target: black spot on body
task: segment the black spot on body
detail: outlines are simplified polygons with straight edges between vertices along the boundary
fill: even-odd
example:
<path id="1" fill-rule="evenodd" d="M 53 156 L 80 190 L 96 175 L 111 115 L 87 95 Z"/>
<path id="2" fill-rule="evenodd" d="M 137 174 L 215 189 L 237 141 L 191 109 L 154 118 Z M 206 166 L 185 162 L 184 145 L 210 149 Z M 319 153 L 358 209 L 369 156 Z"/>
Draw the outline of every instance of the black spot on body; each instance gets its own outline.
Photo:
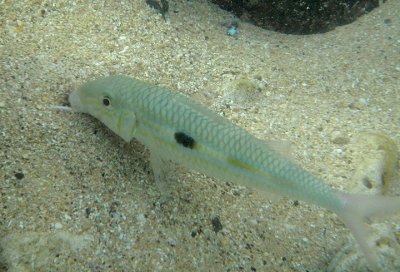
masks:
<path id="1" fill-rule="evenodd" d="M 193 138 L 186 134 L 182 132 L 176 132 L 174 135 L 174 137 L 177 143 L 182 145 L 187 148 L 193 149 L 195 145 L 195 141 Z"/>

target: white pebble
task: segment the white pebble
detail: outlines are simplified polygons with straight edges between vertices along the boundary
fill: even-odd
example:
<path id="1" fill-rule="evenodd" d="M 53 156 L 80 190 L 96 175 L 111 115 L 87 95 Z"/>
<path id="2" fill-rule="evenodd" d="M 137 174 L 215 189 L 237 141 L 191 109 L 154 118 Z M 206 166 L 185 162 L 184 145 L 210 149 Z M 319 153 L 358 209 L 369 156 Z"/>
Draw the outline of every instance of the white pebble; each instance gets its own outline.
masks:
<path id="1" fill-rule="evenodd" d="M 53 226 L 54 228 L 54 229 L 58 230 L 62 228 L 63 227 L 61 223 L 60 222 L 56 222 L 56 224 L 55 222 Z"/>

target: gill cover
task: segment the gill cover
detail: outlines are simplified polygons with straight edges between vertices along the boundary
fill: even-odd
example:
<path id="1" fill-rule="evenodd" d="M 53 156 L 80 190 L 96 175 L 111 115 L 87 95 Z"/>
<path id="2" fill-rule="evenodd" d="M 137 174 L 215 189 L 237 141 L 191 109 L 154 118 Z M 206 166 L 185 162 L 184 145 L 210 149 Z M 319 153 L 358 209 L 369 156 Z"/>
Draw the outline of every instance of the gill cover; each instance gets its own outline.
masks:
<path id="1" fill-rule="evenodd" d="M 127 142 L 130 142 L 134 136 L 135 135 L 137 126 L 136 125 L 136 116 L 134 112 L 127 109 L 125 109 L 118 111 L 119 115 L 117 119 L 110 122 L 103 121 L 110 129 L 122 138 Z"/>

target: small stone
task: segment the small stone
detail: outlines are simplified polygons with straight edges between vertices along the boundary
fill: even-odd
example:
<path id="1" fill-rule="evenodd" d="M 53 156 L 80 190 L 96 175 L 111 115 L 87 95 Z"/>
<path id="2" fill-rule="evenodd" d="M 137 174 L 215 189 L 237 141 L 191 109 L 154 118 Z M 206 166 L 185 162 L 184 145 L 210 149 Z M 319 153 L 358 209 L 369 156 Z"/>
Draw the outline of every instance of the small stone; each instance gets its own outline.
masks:
<path id="1" fill-rule="evenodd" d="M 174 247 L 176 246 L 176 241 L 173 239 L 169 239 L 168 242 L 169 246 Z"/>
<path id="2" fill-rule="evenodd" d="M 137 220 L 139 224 L 143 226 L 146 222 L 146 218 L 144 214 L 138 214 L 136 217 Z"/>
<path id="3" fill-rule="evenodd" d="M 342 145 L 346 144 L 350 142 L 350 139 L 344 135 L 343 134 L 342 132 L 338 131 L 333 131 L 331 135 L 331 142 L 335 144 Z"/>
<path id="4" fill-rule="evenodd" d="M 333 139 L 332 138 L 332 142 L 335 144 L 337 144 L 341 145 L 349 143 L 350 140 L 348 138 L 344 137 L 337 137 Z"/>
<path id="5" fill-rule="evenodd" d="M 215 233 L 216 231 L 216 233 L 223 229 L 223 227 L 218 216 L 217 216 L 213 218 L 212 221 L 213 229 Z"/>
<path id="6" fill-rule="evenodd" d="M 234 81 L 228 86 L 226 88 L 224 92 L 226 98 L 238 104 L 248 104 L 246 103 L 252 104 L 261 99 L 262 90 L 258 84 L 251 80 L 247 79 L 239 79 Z"/>
<path id="7" fill-rule="evenodd" d="M 366 106 L 368 106 L 368 102 L 367 99 L 360 97 L 362 98 L 359 98 L 358 102 L 363 105 Z"/>
<path id="8" fill-rule="evenodd" d="M 253 224 L 253 226 L 258 224 L 258 221 L 255 219 L 250 219 L 249 222 L 252 226 Z"/>
<path id="9" fill-rule="evenodd" d="M 390 25 L 392 22 L 393 21 L 389 18 L 385 18 L 384 20 L 384 24 L 386 25 Z"/>
<path id="10" fill-rule="evenodd" d="M 229 245 L 229 240 L 225 235 L 219 242 L 220 246 L 223 247 L 227 247 L 225 246 Z"/>
<path id="11" fill-rule="evenodd" d="M 72 219 L 68 214 L 64 214 L 64 218 L 63 216 L 64 221 L 70 221 Z"/>
<path id="12" fill-rule="evenodd" d="M 343 158 L 345 154 L 344 155 L 344 151 L 340 148 L 337 148 L 332 151 L 332 155 L 339 158 Z"/>
<path id="13" fill-rule="evenodd" d="M 24 178 L 24 173 L 22 172 L 16 172 L 15 175 L 16 178 L 20 180 Z"/>

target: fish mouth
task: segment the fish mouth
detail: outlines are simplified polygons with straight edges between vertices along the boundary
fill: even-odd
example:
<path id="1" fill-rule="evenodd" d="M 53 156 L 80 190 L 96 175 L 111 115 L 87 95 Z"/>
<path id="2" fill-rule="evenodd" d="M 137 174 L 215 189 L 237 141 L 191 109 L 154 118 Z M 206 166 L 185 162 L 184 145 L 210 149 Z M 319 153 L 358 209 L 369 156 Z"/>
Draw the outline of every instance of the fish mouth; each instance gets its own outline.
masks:
<path id="1" fill-rule="evenodd" d="M 73 91 L 73 92 L 69 94 L 68 100 L 70 104 L 73 111 L 78 112 L 83 112 L 83 106 L 79 95 L 79 91 Z"/>

